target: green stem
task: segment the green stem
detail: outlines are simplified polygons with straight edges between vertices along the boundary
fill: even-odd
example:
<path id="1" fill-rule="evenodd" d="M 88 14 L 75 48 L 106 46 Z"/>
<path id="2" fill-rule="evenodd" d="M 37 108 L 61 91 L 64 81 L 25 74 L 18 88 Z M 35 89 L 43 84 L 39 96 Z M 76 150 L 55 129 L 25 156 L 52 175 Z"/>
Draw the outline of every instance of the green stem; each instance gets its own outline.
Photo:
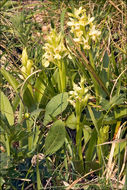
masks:
<path id="1" fill-rule="evenodd" d="M 98 106 L 99 102 L 99 86 L 97 82 L 91 73 L 90 74 L 90 75 L 93 81 L 96 95 L 96 103 Z M 93 68 L 94 70 L 95 68 L 95 66 L 93 58 L 92 53 L 93 52 L 89 51 L 89 56 L 91 65 Z"/>
<path id="2" fill-rule="evenodd" d="M 79 160 L 81 165 L 80 168 L 80 172 L 81 174 L 84 170 L 83 158 L 82 153 L 82 130 L 80 126 L 80 120 L 81 112 L 81 108 L 79 100 L 77 100 L 76 103 L 76 116 L 77 120 L 76 129 L 76 145 L 78 153 Z"/>
<path id="3" fill-rule="evenodd" d="M 28 136 L 28 150 L 31 151 L 32 149 L 33 142 L 33 138 L 32 134 L 29 138 Z M 30 134 L 31 132 L 31 128 L 30 121 L 28 120 L 26 121 L 27 127 L 27 129 Z"/>
<path id="4" fill-rule="evenodd" d="M 65 92 L 66 90 L 66 69 L 65 64 L 62 59 L 59 63 L 59 71 L 60 85 L 60 90 L 61 92 Z"/>
<path id="5" fill-rule="evenodd" d="M 81 140 L 82 136 L 81 135 L 80 122 L 80 116 L 79 115 L 75 116 L 77 117 L 77 121 L 76 132 L 77 130 L 76 139 L 76 143 L 78 151 L 78 154 L 81 161 L 82 159 L 82 153 Z"/>
<path id="6" fill-rule="evenodd" d="M 37 181 L 37 190 L 40 190 L 42 186 L 41 180 L 40 177 L 39 164 L 38 155 L 37 158 L 37 163 L 36 167 Z"/>
<path id="7" fill-rule="evenodd" d="M 21 123 L 23 119 L 22 115 L 24 108 L 24 106 L 21 99 L 20 101 L 20 105 L 18 117 L 18 123 Z M 19 143 L 19 145 L 21 148 L 23 144 L 23 140 L 20 140 Z"/>

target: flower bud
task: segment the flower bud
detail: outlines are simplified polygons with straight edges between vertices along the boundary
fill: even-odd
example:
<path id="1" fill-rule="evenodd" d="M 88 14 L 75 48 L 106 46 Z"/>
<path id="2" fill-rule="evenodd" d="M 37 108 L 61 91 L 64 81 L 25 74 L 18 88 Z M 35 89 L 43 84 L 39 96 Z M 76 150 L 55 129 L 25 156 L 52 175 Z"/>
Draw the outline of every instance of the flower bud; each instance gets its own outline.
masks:
<path id="1" fill-rule="evenodd" d="M 33 61 L 32 60 L 28 60 L 27 63 L 26 67 L 27 71 L 28 76 L 30 73 L 31 75 L 31 70 L 33 63 Z"/>
<path id="2" fill-rule="evenodd" d="M 23 65 L 21 69 L 22 74 L 26 79 L 27 76 L 26 71 L 26 67 L 24 66 Z M 21 78 L 22 78 L 22 77 L 21 76 Z"/>
<path id="3" fill-rule="evenodd" d="M 21 57 L 23 66 L 26 66 L 28 58 L 27 51 L 26 52 L 26 47 L 25 47 L 22 52 L 22 59 Z"/>
<path id="4" fill-rule="evenodd" d="M 29 113 L 25 113 L 24 115 L 25 119 L 27 119 L 31 116 L 30 115 Z"/>

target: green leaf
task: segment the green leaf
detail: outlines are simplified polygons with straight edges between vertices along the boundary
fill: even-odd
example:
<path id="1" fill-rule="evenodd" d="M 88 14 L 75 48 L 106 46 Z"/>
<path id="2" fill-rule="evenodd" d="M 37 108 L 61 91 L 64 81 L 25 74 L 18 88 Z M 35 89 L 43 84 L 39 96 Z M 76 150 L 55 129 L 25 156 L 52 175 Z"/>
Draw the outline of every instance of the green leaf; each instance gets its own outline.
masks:
<path id="1" fill-rule="evenodd" d="M 67 118 L 66 123 L 67 127 L 69 127 L 71 129 L 76 129 L 76 122 L 77 122 L 74 112 Z"/>
<path id="2" fill-rule="evenodd" d="M 66 134 L 65 125 L 61 120 L 57 120 L 59 121 L 56 121 L 50 129 L 45 141 L 45 154 L 47 155 L 51 154 L 50 155 L 54 153 L 61 148 L 64 143 Z"/>
<path id="3" fill-rule="evenodd" d="M 59 94 L 52 98 L 48 103 L 46 107 L 46 110 L 43 124 L 46 125 L 51 121 L 52 121 L 52 118 L 55 117 L 61 113 L 65 110 L 68 104 L 68 93 L 66 92 Z"/>
<path id="4" fill-rule="evenodd" d="M 5 135 L 5 131 L 9 136 L 10 134 L 10 126 L 6 117 L 4 113 L 3 115 L 0 111 L 0 132 L 1 134 L 1 130 L 2 132 L 3 130 Z M 0 140 L 1 140 L 1 139 L 0 138 Z"/>
<path id="5" fill-rule="evenodd" d="M 90 141 L 89 139 L 89 141 L 87 150 L 85 156 L 86 154 L 86 162 L 88 162 L 92 161 L 94 153 L 94 151 L 96 147 L 95 148 L 97 141 L 97 132 L 95 128 L 92 130 Z"/>
<path id="6" fill-rule="evenodd" d="M 43 109 L 36 109 L 32 112 L 31 112 L 30 116 L 33 118 L 37 118 L 42 110 Z"/>
<path id="7" fill-rule="evenodd" d="M 97 145 L 104 143 L 108 140 L 109 136 L 109 126 L 108 125 L 106 126 L 101 127 L 99 133 L 97 143 Z M 108 154 L 108 149 L 106 148 L 109 148 L 105 145 L 104 147 L 102 146 L 103 147 L 99 146 L 97 148 L 97 152 L 99 163 L 101 164 L 103 160 L 102 157 L 102 152 L 104 157 L 105 155 L 106 157 L 107 152 Z"/>
<path id="8" fill-rule="evenodd" d="M 4 114 L 5 115 L 10 125 L 13 125 L 14 123 L 14 116 L 12 107 L 8 99 L 2 91 L 0 91 L 0 106 L 1 104 L 0 109 L 3 115 Z"/>
<path id="9" fill-rule="evenodd" d="M 13 100 L 12 105 L 14 113 L 15 112 L 20 102 L 20 98 L 18 94 L 17 93 Z"/>
<path id="10" fill-rule="evenodd" d="M 120 110 L 116 110 L 114 113 L 115 115 L 115 119 L 122 118 L 126 116 L 127 116 L 127 108 L 121 108 Z"/>
<path id="11" fill-rule="evenodd" d="M 102 69 L 100 76 L 101 79 L 105 85 L 106 85 L 106 84 L 108 81 L 107 73 L 105 69 Z"/>
<path id="12" fill-rule="evenodd" d="M 35 103 L 39 104 L 43 95 L 45 90 L 45 86 L 43 81 L 44 77 L 43 73 L 40 73 L 39 77 L 37 79 L 34 87 L 35 89 L 34 100 L 35 98 Z"/>
<path id="13" fill-rule="evenodd" d="M 102 103 L 101 104 L 104 110 L 108 110 L 112 108 L 117 105 L 123 104 L 125 100 L 126 99 L 124 95 L 121 94 L 121 95 L 118 96 L 118 95 L 113 96 L 110 100 L 110 101 L 105 100 L 107 99 L 102 99 Z"/>
<path id="14" fill-rule="evenodd" d="M 105 87 L 108 81 L 108 70 L 109 62 L 109 58 L 107 52 L 108 51 L 106 51 L 103 58 L 103 65 L 101 66 L 103 66 L 102 70 L 100 74 L 100 77 L 103 82 L 105 85 Z"/>
<path id="15" fill-rule="evenodd" d="M 109 57 L 107 53 L 107 51 L 106 51 L 103 58 L 103 66 L 104 68 L 108 68 L 109 62 Z"/>
<path id="16" fill-rule="evenodd" d="M 19 85 L 15 78 L 8 72 L 6 70 L 2 69 L 1 68 L 1 72 L 4 77 L 13 88 L 17 93 L 18 84 Z"/>
<path id="17" fill-rule="evenodd" d="M 97 132 L 99 135 L 99 132 L 98 127 L 99 129 L 98 124 L 96 120 L 93 112 L 90 106 L 87 106 L 88 108 L 89 113 L 94 125 Z"/>
<path id="18" fill-rule="evenodd" d="M 116 143 L 115 146 L 114 157 L 119 154 L 119 150 L 120 152 L 120 154 L 123 150 L 124 149 L 125 149 L 127 145 L 127 143 L 126 142 L 122 142 L 120 143 Z"/>
<path id="19" fill-rule="evenodd" d="M 91 136 L 92 130 L 89 126 L 85 125 L 83 127 L 83 133 L 85 144 L 84 142 L 85 146 L 88 142 Z"/>
<path id="20" fill-rule="evenodd" d="M 30 109 L 32 109 L 35 105 L 35 103 L 32 95 L 29 89 L 30 88 L 27 88 L 24 93 L 23 96 L 23 100 L 26 106 Z"/>

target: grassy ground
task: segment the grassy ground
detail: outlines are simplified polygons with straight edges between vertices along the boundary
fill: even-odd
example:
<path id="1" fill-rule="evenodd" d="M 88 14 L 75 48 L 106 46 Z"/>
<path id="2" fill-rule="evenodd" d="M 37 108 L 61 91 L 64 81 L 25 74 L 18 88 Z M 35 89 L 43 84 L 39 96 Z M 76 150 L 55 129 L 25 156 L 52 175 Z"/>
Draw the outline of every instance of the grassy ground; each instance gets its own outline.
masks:
<path id="1" fill-rule="evenodd" d="M 126 99 L 127 89 L 127 69 L 126 65 L 127 61 L 126 28 L 126 1 L 116 0 L 83 0 L 79 1 L 75 0 L 55 1 L 51 0 L 37 1 L 18 1 L 2 0 L 0 3 L 1 28 L 0 33 L 1 37 L 0 46 L 1 67 L 0 80 L 1 87 L 0 94 L 0 164 L 1 168 L 0 175 L 0 189 L 13 189 L 17 190 L 38 189 L 50 189 L 55 190 L 68 189 L 90 190 L 94 189 L 105 190 L 111 189 L 114 190 L 127 188 L 127 120 L 127 103 Z M 73 21 L 70 17 L 74 19 L 74 23 L 73 27 L 79 26 L 78 19 L 81 21 L 83 14 L 89 23 L 84 26 L 77 29 L 71 27 Z M 80 10 L 78 17 L 73 17 L 72 13 L 76 14 L 75 9 Z M 90 33 L 94 24 L 97 29 Z M 83 36 L 86 41 L 82 42 L 80 35 Z M 86 10 L 86 15 L 81 11 Z"/>

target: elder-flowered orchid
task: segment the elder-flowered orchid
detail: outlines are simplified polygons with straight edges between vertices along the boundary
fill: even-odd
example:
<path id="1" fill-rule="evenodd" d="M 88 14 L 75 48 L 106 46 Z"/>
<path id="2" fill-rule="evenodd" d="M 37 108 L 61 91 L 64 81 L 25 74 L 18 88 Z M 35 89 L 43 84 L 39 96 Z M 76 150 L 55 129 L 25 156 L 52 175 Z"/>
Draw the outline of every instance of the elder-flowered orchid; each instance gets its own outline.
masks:
<path id="1" fill-rule="evenodd" d="M 83 49 L 88 49 L 89 51 L 90 47 L 89 43 L 88 39 L 89 41 L 88 35 L 85 39 L 84 37 L 82 38 L 83 44 Z"/>
<path id="2" fill-rule="evenodd" d="M 90 29 L 89 36 L 91 36 L 91 38 L 95 41 L 97 37 L 101 34 L 101 32 L 95 29 L 95 25 L 93 25 Z"/>
<path id="3" fill-rule="evenodd" d="M 79 44 L 81 45 L 84 50 L 89 50 L 90 48 L 90 42 L 91 40 L 96 41 L 96 40 L 101 33 L 100 31 L 96 30 L 94 23 L 93 25 L 94 17 L 90 17 L 90 15 L 87 16 L 86 14 L 86 10 L 81 7 L 78 9 L 74 9 L 74 13 L 68 13 L 70 21 L 67 23 L 71 28 L 70 32 L 73 33 L 74 37 L 74 41 Z"/>
<path id="4" fill-rule="evenodd" d="M 77 100 L 80 104 L 80 106 L 81 108 L 85 106 L 87 102 L 91 95 L 88 93 L 89 89 L 90 88 L 84 87 L 84 79 L 81 79 L 81 82 L 78 84 L 73 83 L 73 91 L 70 91 L 69 93 L 69 97 L 68 101 L 73 105 L 74 108 L 76 106 L 76 102 Z"/>
<path id="5" fill-rule="evenodd" d="M 64 43 L 64 39 L 62 34 L 60 33 L 58 34 L 55 29 L 52 29 L 48 37 L 47 36 L 47 41 L 44 46 L 43 48 L 45 51 L 45 52 L 42 57 L 42 64 L 44 67 L 48 67 L 49 66 L 51 62 L 58 66 L 60 60 L 67 56 L 68 55 L 68 51 L 65 46 Z"/>

